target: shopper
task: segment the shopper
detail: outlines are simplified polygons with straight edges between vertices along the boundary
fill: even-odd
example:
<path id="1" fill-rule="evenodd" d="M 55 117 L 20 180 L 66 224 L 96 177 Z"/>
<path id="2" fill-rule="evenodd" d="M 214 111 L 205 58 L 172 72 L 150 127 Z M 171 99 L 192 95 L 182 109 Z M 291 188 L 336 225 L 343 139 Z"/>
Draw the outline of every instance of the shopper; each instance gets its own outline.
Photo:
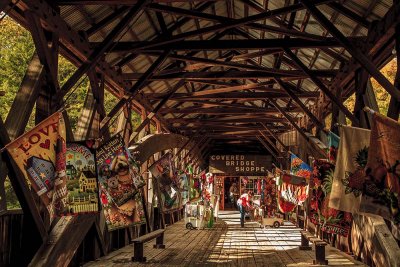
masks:
<path id="1" fill-rule="evenodd" d="M 241 195 L 237 202 L 238 207 L 240 212 L 240 219 L 241 227 L 244 227 L 244 223 L 246 210 L 252 210 L 253 208 L 251 204 L 252 202 L 253 193 L 252 191 L 248 191 L 248 192 Z"/>

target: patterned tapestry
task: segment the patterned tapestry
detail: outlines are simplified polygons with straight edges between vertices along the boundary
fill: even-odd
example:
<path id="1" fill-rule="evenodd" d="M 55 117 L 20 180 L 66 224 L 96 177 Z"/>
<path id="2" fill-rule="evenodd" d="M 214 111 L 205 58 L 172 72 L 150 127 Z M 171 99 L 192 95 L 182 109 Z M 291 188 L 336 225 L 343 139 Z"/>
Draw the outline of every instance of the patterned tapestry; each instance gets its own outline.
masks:
<path id="1" fill-rule="evenodd" d="M 321 229 L 326 232 L 338 234 L 344 236 L 348 235 L 351 225 L 352 217 L 351 213 L 341 211 L 329 207 L 329 196 L 332 190 L 333 174 L 335 166 L 331 163 L 325 160 L 314 160 L 314 168 L 312 177 L 310 181 L 309 213 L 308 215 L 312 223 L 321 225 Z"/>
<path id="2" fill-rule="evenodd" d="M 100 197 L 106 219 L 107 226 L 110 231 L 120 228 L 127 227 L 132 225 L 145 223 L 145 218 L 141 194 L 139 193 L 139 189 L 145 185 L 145 182 L 140 174 L 138 165 L 131 156 L 129 152 L 125 147 L 124 140 L 119 134 L 112 138 L 100 146 L 96 151 L 96 158 L 98 173 Z"/>
<path id="3" fill-rule="evenodd" d="M 274 215 L 277 210 L 277 189 L 275 180 L 268 178 L 264 178 L 262 181 L 262 191 L 261 195 L 262 205 L 264 205 L 266 213 L 266 215 L 270 216 L 270 217 Z"/>
<path id="4" fill-rule="evenodd" d="M 348 212 L 354 213 L 359 210 L 360 199 L 365 177 L 365 173 L 364 169 L 368 158 L 368 151 L 370 136 L 370 130 L 369 130 L 347 126 L 342 126 L 340 129 L 340 140 L 338 154 L 335 169 L 331 195 L 330 196 L 329 207 Z"/>
<path id="5" fill-rule="evenodd" d="M 152 165 L 151 165 L 149 169 L 152 174 L 154 178 L 153 182 L 154 182 L 155 187 L 158 191 L 158 197 L 160 201 L 161 209 L 163 213 L 179 208 L 181 205 L 181 197 L 178 186 L 175 182 L 174 174 L 174 170 L 172 162 L 172 153 L 167 153 Z"/>
<path id="6" fill-rule="evenodd" d="M 363 194 L 360 208 L 360 212 L 379 215 L 386 219 L 392 221 L 395 225 L 400 226 L 400 212 L 399 210 L 400 204 L 400 125 L 396 120 L 374 113 L 368 157 L 365 172 L 366 177 L 363 185 Z"/>
<path id="7" fill-rule="evenodd" d="M 94 143 L 93 141 L 88 141 L 86 142 L 81 142 L 67 143 L 66 158 L 66 170 L 68 195 L 67 200 L 67 209 L 70 214 L 75 214 L 91 212 L 99 212 L 99 201 L 97 173 L 94 154 L 94 150 L 92 147 Z"/>
<path id="8" fill-rule="evenodd" d="M 67 207 L 66 166 L 66 146 L 65 137 L 66 139 L 65 125 L 62 113 L 56 112 L 28 132 L 24 134 L 6 146 L 6 149 L 22 172 L 30 185 L 39 197 L 42 202 L 46 207 L 52 221 L 54 217 L 63 215 L 68 213 Z"/>

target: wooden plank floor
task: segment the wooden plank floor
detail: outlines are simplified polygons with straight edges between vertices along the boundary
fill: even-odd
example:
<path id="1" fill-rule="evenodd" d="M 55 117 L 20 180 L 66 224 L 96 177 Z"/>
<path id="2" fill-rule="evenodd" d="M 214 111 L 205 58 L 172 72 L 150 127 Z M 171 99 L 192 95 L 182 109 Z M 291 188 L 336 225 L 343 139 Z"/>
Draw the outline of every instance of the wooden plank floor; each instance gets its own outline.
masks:
<path id="1" fill-rule="evenodd" d="M 212 229 L 192 230 L 186 230 L 184 220 L 167 227 L 165 234 L 165 249 L 153 249 L 154 240 L 147 242 L 144 246 L 144 255 L 148 258 L 146 263 L 130 262 L 133 255 L 133 246 L 129 245 L 95 261 L 87 263 L 85 267 L 104 267 L 163 266 L 238 266 L 242 267 L 265 266 L 271 267 L 286 266 L 311 266 L 315 251 L 300 251 L 298 247 L 300 243 L 300 236 L 299 229 L 289 223 L 277 229 L 273 228 L 261 229 L 257 223 L 246 223 L 245 228 L 240 228 L 238 212 L 220 212 L 220 217 Z M 327 257 L 330 266 L 366 266 L 334 248 L 327 247 Z"/>

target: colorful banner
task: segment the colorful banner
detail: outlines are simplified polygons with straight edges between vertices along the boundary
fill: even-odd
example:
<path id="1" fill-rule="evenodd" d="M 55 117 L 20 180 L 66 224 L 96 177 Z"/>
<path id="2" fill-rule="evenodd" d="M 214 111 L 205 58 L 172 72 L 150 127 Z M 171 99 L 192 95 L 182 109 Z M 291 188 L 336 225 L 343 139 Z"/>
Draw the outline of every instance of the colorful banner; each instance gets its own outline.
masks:
<path id="1" fill-rule="evenodd" d="M 174 182 L 174 172 L 172 162 L 172 153 L 167 153 L 151 166 L 149 169 L 155 179 L 153 180 L 155 187 L 158 191 L 158 196 L 160 203 L 161 209 L 163 213 L 179 208 L 181 204 L 181 199 L 178 187 Z"/>
<path id="2" fill-rule="evenodd" d="M 184 172 L 179 175 L 178 176 L 178 187 L 181 193 L 182 199 L 182 203 L 185 204 L 189 201 L 189 180 L 187 175 Z"/>
<path id="3" fill-rule="evenodd" d="M 294 211 L 295 207 L 296 209 L 296 204 L 293 203 L 289 201 L 287 201 L 282 197 L 281 192 L 280 190 L 278 193 L 278 207 L 280 212 L 285 213 Z"/>
<path id="4" fill-rule="evenodd" d="M 190 193 L 189 195 L 190 201 L 197 199 L 199 199 L 201 195 L 200 196 L 201 190 L 201 183 L 199 178 L 194 178 L 190 179 Z"/>
<path id="5" fill-rule="evenodd" d="M 67 199 L 66 174 L 66 162 L 65 158 L 66 148 L 65 137 L 66 139 L 65 124 L 63 118 L 62 113 L 56 112 L 31 130 L 18 138 L 5 147 L 30 184 L 48 210 L 51 220 L 56 216 L 62 215 L 68 212 L 66 206 Z"/>
<path id="6" fill-rule="evenodd" d="M 400 226 L 400 201 L 399 197 L 400 193 L 400 124 L 396 121 L 390 118 L 374 113 L 373 120 L 370 143 L 368 154 L 368 159 L 365 170 L 366 177 L 364 182 L 363 193 L 360 209 L 360 212 L 379 215 L 393 222 L 396 226 Z"/>
<path id="7" fill-rule="evenodd" d="M 66 158 L 66 172 L 67 180 L 66 182 L 68 191 L 67 202 L 67 209 L 70 214 L 75 214 L 91 212 L 99 212 L 99 202 L 97 174 L 93 147 L 94 141 L 86 141 L 88 142 L 67 143 Z"/>
<path id="8" fill-rule="evenodd" d="M 291 153 L 291 168 L 290 173 L 297 176 L 303 177 L 307 179 L 310 179 L 312 170 L 312 168 L 298 157 L 294 154 Z"/>
<path id="9" fill-rule="evenodd" d="M 344 236 L 347 236 L 350 230 L 352 218 L 351 213 L 341 211 L 329 207 L 329 196 L 332 190 L 333 176 L 335 166 L 331 163 L 325 160 L 316 160 L 314 163 L 314 168 L 312 178 L 310 182 L 309 213 L 309 217 L 312 223 L 321 225 L 321 227 L 325 232 L 337 234 Z"/>
<path id="10" fill-rule="evenodd" d="M 267 178 L 262 180 L 262 190 L 261 197 L 262 203 L 260 204 L 264 205 L 266 213 L 265 215 L 266 215 L 270 217 L 274 216 L 276 211 L 277 211 L 277 192 L 276 183 L 273 179 Z"/>
<path id="11" fill-rule="evenodd" d="M 328 158 L 330 162 L 334 163 L 336 162 L 338 149 L 339 147 L 340 137 L 335 134 L 331 132 L 329 132 L 328 137 L 328 150 L 329 148 L 328 154 Z"/>
<path id="12" fill-rule="evenodd" d="M 360 198 L 365 178 L 365 173 L 364 169 L 368 158 L 368 149 L 370 137 L 370 130 L 369 130 L 347 126 L 342 126 L 340 129 L 340 141 L 337 159 L 335 167 L 333 184 L 329 202 L 329 207 L 336 209 L 353 213 L 357 212 L 359 210 Z"/>
<path id="13" fill-rule="evenodd" d="M 96 150 L 96 159 L 99 178 L 100 197 L 109 231 L 137 224 L 141 224 L 145 222 L 141 194 L 138 193 L 140 188 L 144 186 L 145 182 L 139 172 L 138 166 L 131 156 L 129 152 L 125 147 L 123 138 L 119 135 L 116 135 Z"/>

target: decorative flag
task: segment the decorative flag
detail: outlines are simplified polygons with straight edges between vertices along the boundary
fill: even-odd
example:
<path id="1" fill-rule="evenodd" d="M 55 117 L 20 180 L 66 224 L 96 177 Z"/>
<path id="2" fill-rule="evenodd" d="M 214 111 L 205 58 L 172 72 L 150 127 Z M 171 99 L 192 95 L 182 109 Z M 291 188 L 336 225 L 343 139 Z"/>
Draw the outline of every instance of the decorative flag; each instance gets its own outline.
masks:
<path id="1" fill-rule="evenodd" d="M 291 171 L 290 169 L 291 174 L 298 176 L 303 177 L 307 179 L 310 179 L 312 170 L 312 168 L 298 157 L 294 154 L 291 153 Z"/>
<path id="2" fill-rule="evenodd" d="M 332 188 L 329 203 L 329 207 L 336 209 L 353 213 L 357 212 L 359 209 L 360 199 L 365 178 L 365 173 L 364 169 L 368 158 L 368 151 L 370 135 L 370 130 L 346 126 L 342 126 L 340 129 L 340 140 Z"/>
<path id="3" fill-rule="evenodd" d="M 270 217 L 274 216 L 275 213 L 277 209 L 277 190 L 275 181 L 272 179 L 270 179 L 266 178 L 268 179 L 263 179 L 262 184 L 262 203 L 265 207 L 266 215 Z"/>
<path id="4" fill-rule="evenodd" d="M 173 180 L 173 174 L 174 172 L 172 162 L 172 153 L 167 153 L 152 165 L 151 165 L 149 169 L 155 179 L 153 180 L 155 187 L 158 191 L 158 197 L 160 201 L 161 207 L 162 212 L 166 212 L 180 208 L 181 202 L 181 198 L 179 190 Z"/>
<path id="5" fill-rule="evenodd" d="M 379 215 L 393 222 L 397 227 L 400 226 L 400 212 L 399 210 L 400 204 L 400 125 L 397 121 L 374 112 L 370 143 L 368 154 L 368 159 L 365 170 L 366 177 L 363 185 L 363 194 L 360 208 L 360 212 Z"/>
<path id="6" fill-rule="evenodd" d="M 321 225 L 321 227 L 325 232 L 337 234 L 344 236 L 348 235 L 351 225 L 352 217 L 351 213 L 341 211 L 329 207 L 329 196 L 332 189 L 333 175 L 335 166 L 331 163 L 325 160 L 316 160 L 314 163 L 314 168 L 312 178 L 310 181 L 309 213 L 309 217 L 312 223 Z"/>
<path id="7" fill-rule="evenodd" d="M 201 186 L 200 179 L 198 178 L 194 178 L 190 179 L 190 192 L 189 197 L 190 201 L 200 198 Z"/>
<path id="8" fill-rule="evenodd" d="M 99 212 L 99 202 L 97 174 L 93 148 L 94 142 L 92 141 L 87 141 L 85 142 L 81 142 L 67 143 L 66 158 L 66 171 L 67 181 L 66 181 L 68 192 L 67 205 L 67 209 L 70 214 L 75 214 L 91 212 Z"/>
<path id="9" fill-rule="evenodd" d="M 66 148 L 65 137 L 66 139 L 65 125 L 62 113 L 56 112 L 31 130 L 18 138 L 5 147 L 30 184 L 48 210 L 51 220 L 56 216 L 60 216 L 68 212 L 66 204 L 67 200 L 66 173 L 66 162 L 65 158 Z"/>
<path id="10" fill-rule="evenodd" d="M 139 189 L 145 185 L 145 183 L 139 172 L 138 166 L 131 156 L 129 152 L 125 147 L 123 138 L 118 134 L 100 146 L 96 151 L 96 158 L 99 180 L 99 193 L 109 231 L 120 228 L 127 227 L 132 225 L 145 223 L 145 219 L 141 194 L 139 193 Z"/>
<path id="11" fill-rule="evenodd" d="M 187 173 L 182 172 L 179 176 L 179 182 L 178 186 L 181 193 L 182 199 L 182 203 L 185 204 L 189 201 L 189 185 L 188 176 L 185 174 Z"/>
<path id="12" fill-rule="evenodd" d="M 278 193 L 278 207 L 280 211 L 280 212 L 285 213 L 294 211 L 295 207 L 296 209 L 296 204 L 293 203 L 289 201 L 287 201 L 282 197 L 281 192 L 280 190 Z"/>
<path id="13" fill-rule="evenodd" d="M 334 132 L 329 132 L 328 137 L 328 147 L 329 151 L 328 152 L 328 158 L 330 162 L 334 163 L 336 162 L 338 147 L 339 147 L 340 137 L 333 133 Z"/>

